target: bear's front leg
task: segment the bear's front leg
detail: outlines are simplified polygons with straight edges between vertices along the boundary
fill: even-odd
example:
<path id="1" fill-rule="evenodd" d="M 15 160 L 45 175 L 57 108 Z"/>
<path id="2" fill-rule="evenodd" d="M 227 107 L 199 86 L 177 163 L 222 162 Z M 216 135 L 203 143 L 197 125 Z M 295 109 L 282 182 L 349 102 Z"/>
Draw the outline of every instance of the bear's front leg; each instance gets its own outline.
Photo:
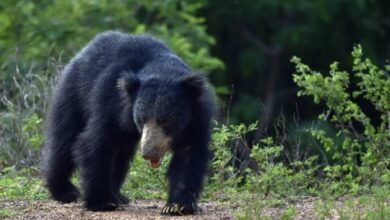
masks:
<path id="1" fill-rule="evenodd" d="M 112 174 L 114 161 L 114 157 L 116 153 L 113 143 L 110 143 L 110 138 L 103 135 L 104 133 L 93 134 L 84 132 L 79 138 L 75 154 L 81 169 L 82 185 L 84 192 L 85 205 L 88 210 L 95 211 L 108 211 L 115 210 L 118 206 L 118 200 L 112 191 Z"/>
<path id="2" fill-rule="evenodd" d="M 200 147 L 174 152 L 172 160 L 169 166 L 168 174 L 169 188 L 169 197 L 167 202 L 160 214 L 167 215 L 188 215 L 197 213 L 199 210 L 197 203 L 206 171 L 208 162 L 208 155 L 209 155 L 207 147 Z"/>

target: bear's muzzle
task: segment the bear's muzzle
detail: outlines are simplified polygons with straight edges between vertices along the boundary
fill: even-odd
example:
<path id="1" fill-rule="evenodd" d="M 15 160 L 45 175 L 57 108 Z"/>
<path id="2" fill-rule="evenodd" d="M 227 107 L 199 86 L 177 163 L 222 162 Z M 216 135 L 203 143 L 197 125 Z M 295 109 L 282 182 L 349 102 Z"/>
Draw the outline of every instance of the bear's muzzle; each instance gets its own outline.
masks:
<path id="1" fill-rule="evenodd" d="M 152 167 L 155 168 L 159 166 L 161 160 L 169 148 L 171 142 L 171 138 L 166 135 L 161 127 L 155 121 L 151 121 L 146 123 L 143 128 L 140 147 L 141 155 L 144 159 L 149 160 Z"/>

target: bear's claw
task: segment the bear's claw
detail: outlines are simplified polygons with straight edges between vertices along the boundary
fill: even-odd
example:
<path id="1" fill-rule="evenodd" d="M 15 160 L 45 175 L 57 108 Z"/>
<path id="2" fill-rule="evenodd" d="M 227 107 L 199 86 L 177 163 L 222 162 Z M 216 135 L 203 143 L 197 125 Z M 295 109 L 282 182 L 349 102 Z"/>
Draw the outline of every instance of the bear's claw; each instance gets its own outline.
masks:
<path id="1" fill-rule="evenodd" d="M 194 214 L 197 212 L 197 208 L 196 210 L 193 205 L 183 204 L 171 203 L 167 203 L 163 208 L 161 212 L 162 215 L 175 215 L 179 216 L 184 215 L 189 215 Z"/>

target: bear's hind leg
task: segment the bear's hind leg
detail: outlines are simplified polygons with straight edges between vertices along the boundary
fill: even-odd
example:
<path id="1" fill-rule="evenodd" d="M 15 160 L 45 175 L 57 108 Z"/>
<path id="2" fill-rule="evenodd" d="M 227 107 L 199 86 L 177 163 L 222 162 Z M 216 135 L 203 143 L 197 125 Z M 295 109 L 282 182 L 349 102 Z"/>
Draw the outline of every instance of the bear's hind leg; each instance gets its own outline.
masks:
<path id="1" fill-rule="evenodd" d="M 80 194 L 76 187 L 70 182 L 70 178 L 72 174 L 75 167 L 74 163 L 72 162 L 70 157 L 67 156 L 63 157 L 64 153 L 55 152 L 57 153 L 50 153 L 50 157 L 53 157 L 49 161 L 50 166 L 47 170 L 46 178 L 47 186 L 53 199 L 65 203 L 76 202 Z"/>
<path id="2" fill-rule="evenodd" d="M 75 166 L 72 154 L 72 147 L 78 134 L 82 128 L 82 123 L 75 107 L 71 102 L 67 103 L 64 101 L 60 106 L 60 102 L 54 103 L 48 119 L 48 125 L 45 144 L 44 167 L 44 174 L 47 188 L 48 188 L 53 199 L 64 203 L 68 203 L 76 201 L 80 194 L 76 187 L 71 183 L 70 178 L 74 170 Z"/>
<path id="3" fill-rule="evenodd" d="M 125 195 L 121 194 L 120 189 L 123 184 L 127 174 L 129 167 L 129 161 L 131 161 L 134 155 L 138 138 L 138 134 L 132 134 L 134 135 L 125 134 L 135 138 L 133 138 L 125 142 L 120 144 L 116 158 L 113 173 L 113 191 L 118 200 L 119 205 L 120 204 L 128 204 L 129 200 Z"/>

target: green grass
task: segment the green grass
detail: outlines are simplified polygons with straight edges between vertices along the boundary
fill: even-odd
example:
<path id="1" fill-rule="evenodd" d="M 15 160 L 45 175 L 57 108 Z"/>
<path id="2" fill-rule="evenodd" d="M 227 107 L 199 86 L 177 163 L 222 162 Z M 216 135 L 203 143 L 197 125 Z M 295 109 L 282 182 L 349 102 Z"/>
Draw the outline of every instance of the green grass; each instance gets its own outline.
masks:
<path id="1" fill-rule="evenodd" d="M 0 177 L 0 198 L 4 200 L 40 200 L 48 198 L 48 193 L 44 188 L 41 180 L 37 178 L 33 177 L 18 176 L 8 177 Z"/>
<path id="2" fill-rule="evenodd" d="M 8 218 L 16 215 L 17 213 L 16 211 L 8 208 L 4 208 L 0 209 L 0 218 Z"/>

